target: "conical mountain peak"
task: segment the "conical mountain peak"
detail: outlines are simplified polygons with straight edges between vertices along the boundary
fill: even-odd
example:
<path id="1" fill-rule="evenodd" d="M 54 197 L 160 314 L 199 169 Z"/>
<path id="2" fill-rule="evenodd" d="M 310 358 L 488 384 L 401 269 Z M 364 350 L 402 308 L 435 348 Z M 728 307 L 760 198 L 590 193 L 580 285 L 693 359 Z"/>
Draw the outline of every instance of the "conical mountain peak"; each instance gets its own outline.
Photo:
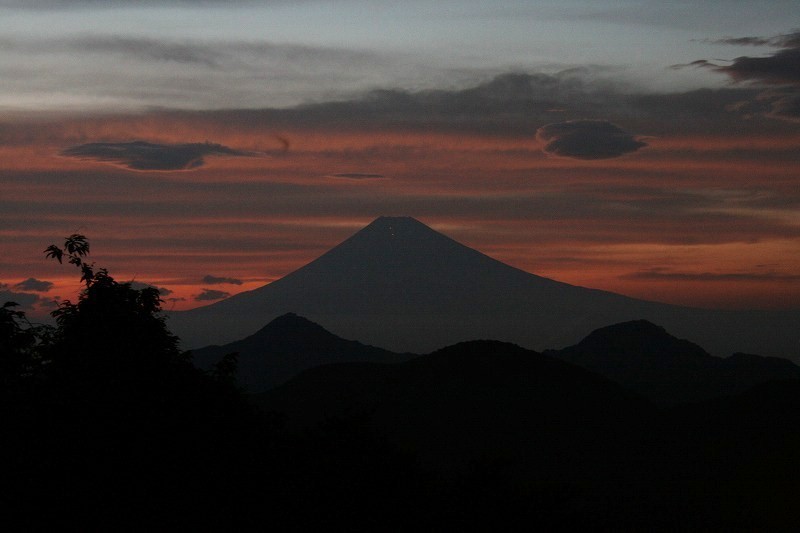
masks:
<path id="1" fill-rule="evenodd" d="M 409 217 L 379 217 L 351 237 L 288 277 L 300 274 L 326 278 L 327 282 L 342 283 L 344 277 L 358 276 L 353 278 L 354 290 L 366 284 L 376 288 L 402 285 L 404 291 L 424 286 L 426 282 L 437 285 L 455 275 L 466 274 L 477 268 L 481 271 L 500 268 L 505 272 L 509 267 L 434 230 L 416 219 Z M 437 274 L 444 277 L 431 278 Z"/>
<path id="2" fill-rule="evenodd" d="M 302 332 L 306 334 L 317 333 L 332 335 L 328 332 L 320 325 L 312 321 L 293 312 L 289 312 L 274 319 L 254 334 L 253 336 L 261 336 L 270 335 L 277 331 L 282 333 L 287 331 L 298 332 Z"/>
<path id="3" fill-rule="evenodd" d="M 399 228 L 413 228 L 411 227 L 424 228 L 430 230 L 429 227 L 413 217 L 407 216 L 379 216 L 363 229 L 372 228 L 380 229 L 392 227 L 393 226 Z"/>
<path id="4" fill-rule="evenodd" d="M 542 349 L 572 345 L 594 329 L 616 323 L 644 318 L 685 338 L 694 339 L 713 353 L 724 355 L 737 351 L 782 355 L 796 351 L 796 336 L 785 333 L 797 331 L 797 314 L 716 312 L 682 308 L 634 299 L 607 292 L 574 286 L 531 274 L 491 258 L 407 216 L 381 216 L 310 263 L 272 283 L 195 310 L 173 314 L 171 326 L 190 348 L 228 342 L 251 335 L 277 316 L 293 311 L 323 325 L 336 335 L 401 352 L 427 352 L 462 341 L 481 338 L 513 342 L 527 348 Z M 666 334 L 650 324 L 635 322 L 626 326 L 644 336 L 645 345 Z M 669 346 L 678 339 L 655 343 Z"/>
<path id="5" fill-rule="evenodd" d="M 374 220 L 359 232 L 372 233 L 381 233 L 390 236 L 410 236 L 424 234 L 434 234 L 441 235 L 427 225 L 412 217 L 406 216 L 381 216 Z"/>
<path id="6" fill-rule="evenodd" d="M 421 243 L 435 241 L 456 243 L 451 239 L 412 217 L 388 216 L 383 216 L 376 219 L 343 243 L 344 244 L 353 242 L 368 246 L 374 246 L 381 242 L 406 241 Z"/>

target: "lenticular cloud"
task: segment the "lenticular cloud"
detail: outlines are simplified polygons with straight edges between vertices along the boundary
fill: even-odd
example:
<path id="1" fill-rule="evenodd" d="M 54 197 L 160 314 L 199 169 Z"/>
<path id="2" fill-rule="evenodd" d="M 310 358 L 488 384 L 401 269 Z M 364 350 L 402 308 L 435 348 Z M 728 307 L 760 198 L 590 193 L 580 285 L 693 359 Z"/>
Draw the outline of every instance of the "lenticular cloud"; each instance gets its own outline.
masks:
<path id="1" fill-rule="evenodd" d="M 577 120 L 550 124 L 540 127 L 537 131 L 537 139 L 544 143 L 543 152 L 552 155 L 577 159 L 590 160 L 615 158 L 635 151 L 647 145 L 632 134 L 627 132 L 611 122 L 600 120 Z"/>
<path id="2" fill-rule="evenodd" d="M 212 155 L 231 156 L 246 156 L 253 155 L 221 145 L 212 143 L 162 144 L 157 144 L 140 141 L 123 143 L 90 143 L 72 147 L 62 151 L 62 155 L 70 157 L 106 162 L 122 166 L 132 170 L 147 171 L 170 171 L 195 169 L 205 164 L 204 157 Z"/>

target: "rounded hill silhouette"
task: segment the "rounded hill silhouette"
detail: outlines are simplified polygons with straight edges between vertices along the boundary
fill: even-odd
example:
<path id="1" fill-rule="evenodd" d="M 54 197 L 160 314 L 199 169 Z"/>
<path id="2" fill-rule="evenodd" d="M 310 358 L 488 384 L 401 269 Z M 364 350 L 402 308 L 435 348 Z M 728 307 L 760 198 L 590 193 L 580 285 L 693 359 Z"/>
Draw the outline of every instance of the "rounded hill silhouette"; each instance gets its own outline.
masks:
<path id="1" fill-rule="evenodd" d="M 316 366 L 338 362 L 362 361 L 383 362 L 395 362 L 408 359 L 411 354 L 398 354 L 379 348 L 362 344 L 356 341 L 346 340 L 334 335 L 319 325 L 293 313 L 288 313 L 275 319 L 254 334 L 241 340 L 221 346 L 209 346 L 192 352 L 194 364 L 203 369 L 209 369 L 226 355 L 233 353 L 237 355 L 237 383 L 248 392 L 253 393 L 264 391 L 282 383 L 302 371 Z"/>

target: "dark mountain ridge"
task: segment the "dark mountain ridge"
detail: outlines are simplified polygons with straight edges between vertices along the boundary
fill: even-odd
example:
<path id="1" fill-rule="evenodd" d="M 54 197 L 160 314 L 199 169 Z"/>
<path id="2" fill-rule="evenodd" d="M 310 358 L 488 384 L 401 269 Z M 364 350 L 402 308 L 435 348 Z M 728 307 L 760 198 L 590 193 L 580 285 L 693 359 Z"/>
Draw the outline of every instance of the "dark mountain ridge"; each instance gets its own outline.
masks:
<path id="1" fill-rule="evenodd" d="M 689 341 L 674 337 L 663 328 L 643 319 L 608 326 L 594 331 L 576 345 L 559 350 L 545 350 L 545 355 L 564 360 L 596 372 L 652 400 L 662 403 L 684 403 L 740 393 L 756 385 L 773 380 L 800 378 L 800 367 L 786 359 L 738 353 L 726 358 L 713 357 L 701 347 Z"/>
<path id="2" fill-rule="evenodd" d="M 339 363 L 308 369 L 282 385 L 252 398 L 265 409 L 285 414 L 289 430 L 303 434 L 318 427 L 352 432 L 377 436 L 372 442 L 398 451 L 406 471 L 423 481 L 400 498 L 407 503 L 400 520 L 410 520 L 407 531 L 435 524 L 475 531 L 521 523 L 537 524 L 549 530 L 728 530 L 791 529 L 797 522 L 792 496 L 800 488 L 798 410 L 800 403 L 800 380 L 766 382 L 741 394 L 667 408 L 660 407 L 600 375 L 564 361 L 498 341 L 463 342 L 399 364 Z M 687 350 L 685 360 L 712 358 L 694 344 L 671 337 L 660 327 L 639 321 L 610 327 L 587 337 L 586 347 L 647 347 L 654 338 L 656 347 L 642 358 L 668 358 L 676 348 Z M 752 364 L 765 358 L 735 356 L 734 361 Z"/>
<path id="3" fill-rule="evenodd" d="M 687 340 L 677 338 L 661 327 L 645 320 L 635 320 L 596 329 L 575 345 L 558 350 L 545 350 L 544 355 L 571 363 L 599 374 L 650 400 L 663 404 L 685 403 L 740 393 L 756 385 L 774 380 L 800 379 L 800 367 L 786 359 L 739 353 L 726 358 L 712 356 L 701 347 Z M 227 354 L 237 353 L 236 381 L 247 393 L 256 393 L 266 391 L 313 367 L 342 362 L 395 363 L 419 357 L 409 353 L 401 354 L 338 337 L 320 325 L 292 312 L 277 318 L 249 337 L 223 346 L 210 346 L 193 351 L 193 361 L 199 368 L 208 370 Z M 450 348 L 439 350 L 446 353 Z M 492 369 L 485 369 L 491 375 Z"/>
<path id="4" fill-rule="evenodd" d="M 254 334 L 243 339 L 221 346 L 210 346 L 192 351 L 194 364 L 202 369 L 209 369 L 226 354 L 237 353 L 237 382 L 246 391 L 252 393 L 264 391 L 282 383 L 305 369 L 329 363 L 349 361 L 396 362 L 411 358 L 413 354 L 399 354 L 350 340 L 346 340 L 334 335 L 319 325 L 293 313 L 288 313 L 273 320 Z"/>
<path id="5" fill-rule="evenodd" d="M 744 352 L 790 357 L 796 356 L 800 323 L 800 311 L 722 311 L 695 309 L 639 300 L 604 291 L 570 285 L 527 273 L 498 261 L 454 241 L 410 217 L 381 217 L 309 264 L 268 285 L 201 308 L 171 314 L 169 327 L 191 347 L 225 343 L 250 335 L 272 319 L 290 310 L 322 324 L 338 335 L 399 352 L 424 353 L 443 346 L 474 338 L 500 339 L 538 350 L 575 344 L 588 331 L 614 323 L 643 318 L 662 325 L 682 337 L 692 338 L 717 355 Z"/>
<path id="6" fill-rule="evenodd" d="M 633 436 L 647 429 L 659 412 L 646 400 L 595 373 L 511 344 L 494 341 L 472 341 L 455 345 L 397 364 L 365 363 L 338 363 L 306 370 L 284 384 L 252 398 L 263 408 L 284 413 L 297 428 L 313 427 L 327 420 L 348 417 L 367 417 L 369 425 L 412 453 L 428 467 L 438 470 L 458 470 L 473 462 L 490 456 L 512 460 L 527 472 L 565 474 L 568 469 L 575 475 L 590 464 L 600 451 L 607 453 L 621 442 L 643 439 Z M 572 453 L 569 468 L 561 460 Z"/>

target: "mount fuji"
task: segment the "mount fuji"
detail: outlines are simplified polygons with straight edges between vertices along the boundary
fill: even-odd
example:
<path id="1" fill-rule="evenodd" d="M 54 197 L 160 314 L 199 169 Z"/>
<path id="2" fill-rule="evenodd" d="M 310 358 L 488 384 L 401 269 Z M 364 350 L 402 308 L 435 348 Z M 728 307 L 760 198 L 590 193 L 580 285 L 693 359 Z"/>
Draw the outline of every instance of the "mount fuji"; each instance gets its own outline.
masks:
<path id="1" fill-rule="evenodd" d="M 398 352 L 425 353 L 458 342 L 475 339 L 491 339 L 512 342 L 534 350 L 557 348 L 577 343 L 592 330 L 620 322 L 644 319 L 664 327 L 679 337 L 690 338 L 717 356 L 745 352 L 790 358 L 797 357 L 800 340 L 800 311 L 732 311 L 697 309 L 635 299 L 618 294 L 571 285 L 531 274 L 503 263 L 463 245 L 409 217 L 380 217 L 317 259 L 278 280 L 257 289 L 238 294 L 214 304 L 182 312 L 173 312 L 168 318 L 170 326 L 188 348 L 227 343 L 249 336 L 277 317 L 291 311 L 322 324 L 337 335 Z"/>

